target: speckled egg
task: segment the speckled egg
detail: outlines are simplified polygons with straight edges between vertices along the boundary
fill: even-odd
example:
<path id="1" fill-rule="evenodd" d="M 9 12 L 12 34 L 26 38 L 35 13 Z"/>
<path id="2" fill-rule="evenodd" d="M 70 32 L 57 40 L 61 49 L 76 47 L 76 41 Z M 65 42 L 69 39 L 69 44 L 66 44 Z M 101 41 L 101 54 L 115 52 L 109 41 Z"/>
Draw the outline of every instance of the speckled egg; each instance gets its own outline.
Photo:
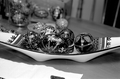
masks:
<path id="1" fill-rule="evenodd" d="M 56 22 L 56 23 L 58 27 L 58 29 L 63 29 L 68 28 L 68 21 L 66 19 L 62 18 L 60 20 L 59 18 Z"/>

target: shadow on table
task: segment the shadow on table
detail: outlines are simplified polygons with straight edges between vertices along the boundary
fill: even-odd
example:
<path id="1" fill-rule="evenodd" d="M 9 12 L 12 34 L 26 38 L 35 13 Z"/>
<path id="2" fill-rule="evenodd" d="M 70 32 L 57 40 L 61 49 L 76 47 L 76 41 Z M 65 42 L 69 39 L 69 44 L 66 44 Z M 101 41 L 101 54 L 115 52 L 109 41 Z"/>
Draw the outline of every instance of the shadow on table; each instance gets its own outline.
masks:
<path id="1" fill-rule="evenodd" d="M 90 61 L 91 62 L 87 62 L 87 63 L 92 64 L 99 64 L 110 63 L 114 63 L 112 62 L 116 63 L 114 62 L 120 62 L 120 53 L 114 52 L 110 52 L 108 53 L 103 55 Z"/>
<path id="2" fill-rule="evenodd" d="M 6 49 L 2 48 L 4 49 L 0 49 L 0 58 L 2 58 L 16 62 L 20 63 L 33 64 L 36 62 L 38 61 L 36 61 L 30 57 L 15 50 L 7 48 L 8 49 L 4 48 Z"/>
<path id="3" fill-rule="evenodd" d="M 90 65 L 95 64 L 102 64 L 107 63 L 120 62 L 120 54 L 115 52 L 112 52 L 105 54 L 98 57 L 89 61 L 84 63 L 80 62 L 77 62 L 75 61 L 62 59 L 62 60 L 57 59 L 49 60 L 43 63 L 51 64 L 62 65 L 60 64 L 65 65 L 77 65 L 82 64 L 80 65 L 90 64 L 88 65 L 92 64 Z M 63 61 L 64 61 L 64 62 L 63 63 Z"/>

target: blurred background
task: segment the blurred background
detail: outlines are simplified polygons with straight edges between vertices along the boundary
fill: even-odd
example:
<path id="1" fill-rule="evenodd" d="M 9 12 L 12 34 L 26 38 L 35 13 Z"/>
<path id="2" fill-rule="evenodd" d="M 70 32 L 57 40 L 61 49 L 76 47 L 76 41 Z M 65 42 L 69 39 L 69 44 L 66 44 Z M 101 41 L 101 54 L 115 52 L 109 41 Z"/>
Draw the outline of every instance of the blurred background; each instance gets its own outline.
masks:
<path id="1" fill-rule="evenodd" d="M 120 21 L 119 23 L 120 15 L 120 0 L 30 0 L 28 1 L 33 1 L 31 2 L 35 3 L 40 6 L 42 5 L 46 5 L 49 7 L 51 5 L 58 5 L 63 7 L 64 6 L 67 10 L 67 14 L 72 17 L 76 18 L 80 18 L 86 20 L 92 21 L 98 23 L 108 25 L 111 27 L 120 28 Z M 0 0 L 0 5 L 1 6 L 1 5 L 6 5 L 10 2 L 7 2 L 12 0 Z M 1 15 L 2 13 L 2 9 L 4 9 L 4 7 L 1 8 L 2 7 L 0 7 L 0 13 Z M 44 1 L 46 1 L 47 4 L 43 4 Z M 50 5 L 47 5 L 48 3 Z M 3 3 L 4 1 L 4 4 Z"/>
<path id="2" fill-rule="evenodd" d="M 120 28 L 120 21 L 119 23 L 120 17 L 120 0 L 73 0 L 73 5 L 72 16 L 77 18 L 81 18 L 86 20 L 90 20 L 95 22 L 100 23 L 111 26 L 111 27 Z"/>

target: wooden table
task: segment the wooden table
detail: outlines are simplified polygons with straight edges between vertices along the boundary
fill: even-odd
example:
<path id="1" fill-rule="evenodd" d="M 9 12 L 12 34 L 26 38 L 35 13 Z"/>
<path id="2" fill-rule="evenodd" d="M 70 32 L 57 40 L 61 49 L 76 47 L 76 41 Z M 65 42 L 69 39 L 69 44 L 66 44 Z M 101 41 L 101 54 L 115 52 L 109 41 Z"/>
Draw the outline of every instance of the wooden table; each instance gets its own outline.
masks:
<path id="1" fill-rule="evenodd" d="M 119 79 L 120 77 L 120 50 L 116 50 L 101 56 L 94 59 L 90 61 L 85 63 L 81 63 L 69 60 L 51 60 L 44 62 L 38 62 L 27 56 L 21 53 L 14 50 L 8 48 L 1 45 L 0 48 L 0 57 L 3 58 L 11 60 L 11 61 L 22 62 L 29 64 L 45 65 L 54 67 L 54 68 L 68 72 L 78 73 L 83 75 L 82 79 Z M 76 35 L 80 33 L 85 32 L 92 34 L 94 37 L 98 37 L 113 36 L 120 36 L 120 29 L 113 28 L 105 25 L 99 24 L 94 23 L 89 21 L 85 21 L 80 19 L 71 19 L 70 22 L 69 28 L 73 30 L 75 34 Z M 4 24 L 8 27 L 7 28 L 17 29 L 18 28 L 7 24 L 6 22 L 2 21 L 0 22 Z M 25 32 L 25 30 L 22 31 Z M 28 28 L 23 28 L 26 29 Z"/>

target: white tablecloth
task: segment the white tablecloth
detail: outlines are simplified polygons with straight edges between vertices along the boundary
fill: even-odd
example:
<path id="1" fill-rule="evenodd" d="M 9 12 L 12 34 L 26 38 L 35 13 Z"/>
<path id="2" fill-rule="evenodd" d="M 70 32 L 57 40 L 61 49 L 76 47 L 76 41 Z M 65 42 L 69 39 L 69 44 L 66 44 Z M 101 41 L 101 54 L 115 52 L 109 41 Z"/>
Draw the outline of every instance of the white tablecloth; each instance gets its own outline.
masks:
<path id="1" fill-rule="evenodd" d="M 73 73 L 61 71 L 56 69 L 52 67 L 50 67 L 43 65 L 31 65 L 23 63 L 17 62 L 16 62 L 9 60 L 1 58 L 0 59 L 0 77 L 7 79 L 50 79 L 51 75 L 62 77 L 64 77 L 66 79 L 82 79 L 80 78 L 84 75 L 82 74 Z"/>

